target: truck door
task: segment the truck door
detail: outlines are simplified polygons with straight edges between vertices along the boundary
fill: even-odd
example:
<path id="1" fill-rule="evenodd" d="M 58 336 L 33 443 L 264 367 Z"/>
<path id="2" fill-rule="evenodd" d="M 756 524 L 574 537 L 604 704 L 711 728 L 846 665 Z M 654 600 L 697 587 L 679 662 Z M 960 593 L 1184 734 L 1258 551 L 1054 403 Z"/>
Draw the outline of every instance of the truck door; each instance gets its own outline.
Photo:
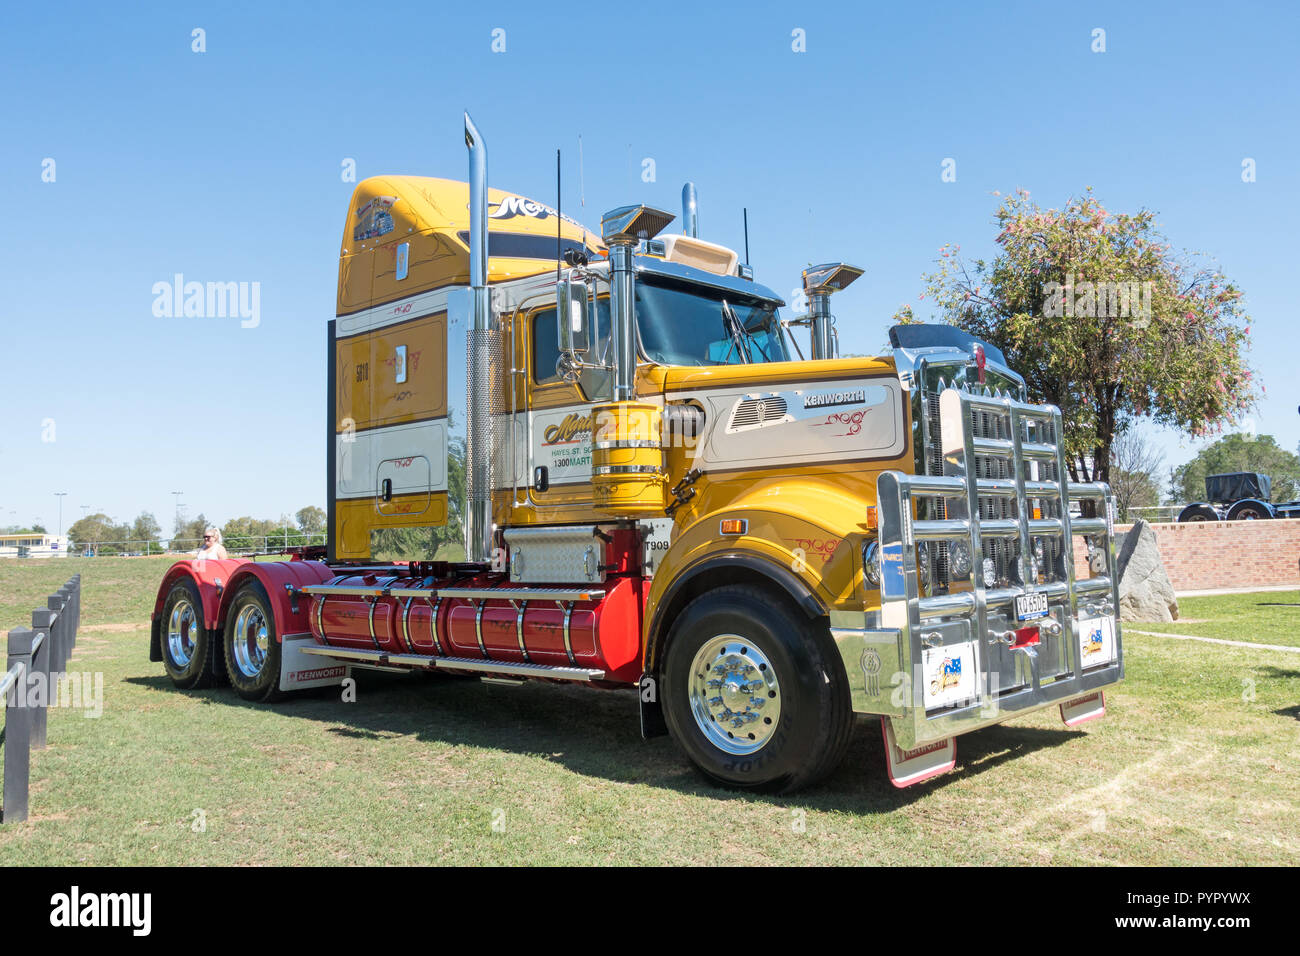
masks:
<path id="1" fill-rule="evenodd" d="M 592 448 L 592 408 L 595 403 L 609 400 L 612 394 L 612 378 L 608 371 L 584 371 L 577 382 L 567 382 L 555 371 L 559 353 L 554 301 L 521 311 L 523 348 L 527 356 L 527 386 L 526 427 L 521 429 L 528 467 L 522 483 L 531 487 L 529 494 L 540 521 L 586 520 L 593 513 L 591 452 Z M 592 351 L 585 358 L 593 364 L 606 361 L 609 344 L 609 300 L 598 299 Z M 546 469 L 546 491 L 538 490 L 536 479 L 539 467 Z"/>

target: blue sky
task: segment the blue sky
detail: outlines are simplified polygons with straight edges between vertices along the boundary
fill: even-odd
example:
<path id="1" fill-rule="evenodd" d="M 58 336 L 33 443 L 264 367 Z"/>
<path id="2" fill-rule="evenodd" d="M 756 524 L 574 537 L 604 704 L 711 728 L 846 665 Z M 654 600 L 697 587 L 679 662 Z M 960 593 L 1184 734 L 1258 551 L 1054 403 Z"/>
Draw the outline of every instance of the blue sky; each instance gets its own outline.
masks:
<path id="1" fill-rule="evenodd" d="M 593 5 L 291 4 L 21 5 L 7 9 L 0 44 L 0 182 L 10 220 L 0 239 L 0 524 L 57 523 L 56 491 L 65 491 L 64 527 L 88 507 L 126 521 L 147 508 L 170 530 L 175 490 L 191 515 L 272 517 L 325 501 L 325 322 L 333 315 L 339 241 L 352 185 L 340 179 L 343 160 L 355 159 L 358 178 L 390 172 L 464 178 L 461 110 L 469 108 L 490 146 L 492 185 L 553 201 L 555 148 L 564 150 L 565 211 L 595 226 L 605 208 L 641 201 L 678 211 L 682 181 L 698 183 L 702 237 L 741 248 L 742 208 L 749 207 L 751 257 L 758 279 L 788 297 L 806 263 L 843 259 L 868 270 L 836 303 L 844 351 L 878 351 L 895 308 L 916 299 L 941 243 L 956 242 L 973 255 L 992 252 L 994 192 L 1026 187 L 1038 202 L 1058 206 L 1090 184 L 1110 210 L 1153 209 L 1175 247 L 1210 253 L 1245 291 L 1254 329 L 1252 360 L 1268 391 L 1253 424 L 1293 451 L 1300 442 L 1291 231 L 1300 211 L 1296 4 L 1123 3 L 1070 4 L 711 4 Z M 244 329 L 237 318 L 156 318 L 151 287 L 179 272 L 188 280 L 261 283 L 260 325 Z M 1169 466 L 1190 459 L 1198 445 L 1175 434 L 1156 433 Z M 579 209 L 578 136 L 582 135 L 585 209 Z M 956 159 L 957 182 L 941 182 L 943 159 Z M 1244 157 L 1256 160 L 1257 182 L 1241 182 Z M 1106 53 L 1091 52 L 1093 29 L 1106 30 Z M 205 30 L 206 53 L 191 51 L 193 28 Z M 792 52 L 792 30 L 806 31 L 806 53 Z M 641 181 L 644 158 L 655 160 L 656 182 Z M 495 28 L 505 30 L 505 53 L 491 51 Z M 55 182 L 42 182 L 44 159 L 55 160 Z"/>

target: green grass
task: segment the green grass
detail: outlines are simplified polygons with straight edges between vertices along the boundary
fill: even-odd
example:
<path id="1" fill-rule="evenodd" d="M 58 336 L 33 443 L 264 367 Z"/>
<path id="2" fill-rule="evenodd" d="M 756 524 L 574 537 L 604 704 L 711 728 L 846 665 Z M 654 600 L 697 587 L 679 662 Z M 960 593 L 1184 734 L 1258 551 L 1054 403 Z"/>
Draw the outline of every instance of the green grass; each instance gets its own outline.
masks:
<path id="1" fill-rule="evenodd" d="M 1133 624 L 1137 629 L 1249 642 L 1300 647 L 1300 590 L 1292 590 L 1179 598 L 1180 621 Z"/>
<path id="2" fill-rule="evenodd" d="M 1108 717 L 1077 731 L 1064 729 L 1054 709 L 958 739 L 956 771 L 918 787 L 897 791 L 886 780 L 878 722 L 861 717 L 845 763 L 819 788 L 787 797 L 741 795 L 714 788 L 697 775 L 667 737 L 641 742 L 633 694 L 536 683 L 510 689 L 469 680 L 359 675 L 358 702 L 344 704 L 334 690 L 268 707 L 246 705 L 228 690 L 177 692 L 147 657 L 148 617 L 165 559 L 106 559 L 0 563 L 0 628 L 25 621 L 39 599 L 79 569 L 85 584 L 83 631 L 69 669 L 104 673 L 104 716 L 90 720 L 67 708 L 50 712 L 48 749 L 34 753 L 30 821 L 0 827 L 0 864 L 278 864 L 393 863 L 518 864 L 1293 864 L 1300 853 L 1300 662 L 1294 655 L 1133 635 L 1126 642 L 1127 680 L 1108 696 Z M 196 811 L 202 811 L 207 829 L 195 832 Z"/>

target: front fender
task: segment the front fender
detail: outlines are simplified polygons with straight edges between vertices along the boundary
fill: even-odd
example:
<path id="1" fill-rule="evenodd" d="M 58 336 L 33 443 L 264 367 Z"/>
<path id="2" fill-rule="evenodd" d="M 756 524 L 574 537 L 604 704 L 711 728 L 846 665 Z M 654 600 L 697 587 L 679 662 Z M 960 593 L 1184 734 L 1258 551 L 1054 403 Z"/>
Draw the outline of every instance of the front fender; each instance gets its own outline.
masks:
<path id="1" fill-rule="evenodd" d="M 686 584 L 702 574 L 740 568 L 772 580 L 814 617 L 833 608 L 858 609 L 862 607 L 860 546 L 866 531 L 866 501 L 829 482 L 815 479 L 796 479 L 779 483 L 767 483 L 717 509 L 700 516 L 679 531 L 656 569 L 647 602 L 646 663 L 653 665 L 656 646 L 671 625 L 670 614 Z M 721 534 L 721 521 L 738 519 L 745 522 L 742 534 Z"/>

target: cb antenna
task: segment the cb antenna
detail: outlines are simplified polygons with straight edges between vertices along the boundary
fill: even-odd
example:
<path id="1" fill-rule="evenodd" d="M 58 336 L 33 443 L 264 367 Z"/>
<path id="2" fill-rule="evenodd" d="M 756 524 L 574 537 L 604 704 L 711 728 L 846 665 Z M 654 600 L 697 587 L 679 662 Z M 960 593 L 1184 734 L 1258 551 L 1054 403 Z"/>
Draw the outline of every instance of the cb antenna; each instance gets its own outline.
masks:
<path id="1" fill-rule="evenodd" d="M 748 228 L 747 207 L 743 208 L 745 259 L 746 265 L 751 264 L 749 249 Z"/>
<path id="2" fill-rule="evenodd" d="M 586 252 L 587 244 L 587 238 L 585 226 L 585 181 L 583 169 L 583 152 L 582 137 L 580 133 L 578 136 L 579 154 L 580 180 L 580 209 L 583 211 L 579 214 L 583 220 L 583 239 L 584 253 Z"/>
<path id="3" fill-rule="evenodd" d="M 556 156 L 557 211 L 556 279 L 557 285 L 561 280 L 562 244 L 562 198 L 561 175 L 561 151 L 557 147 Z"/>

